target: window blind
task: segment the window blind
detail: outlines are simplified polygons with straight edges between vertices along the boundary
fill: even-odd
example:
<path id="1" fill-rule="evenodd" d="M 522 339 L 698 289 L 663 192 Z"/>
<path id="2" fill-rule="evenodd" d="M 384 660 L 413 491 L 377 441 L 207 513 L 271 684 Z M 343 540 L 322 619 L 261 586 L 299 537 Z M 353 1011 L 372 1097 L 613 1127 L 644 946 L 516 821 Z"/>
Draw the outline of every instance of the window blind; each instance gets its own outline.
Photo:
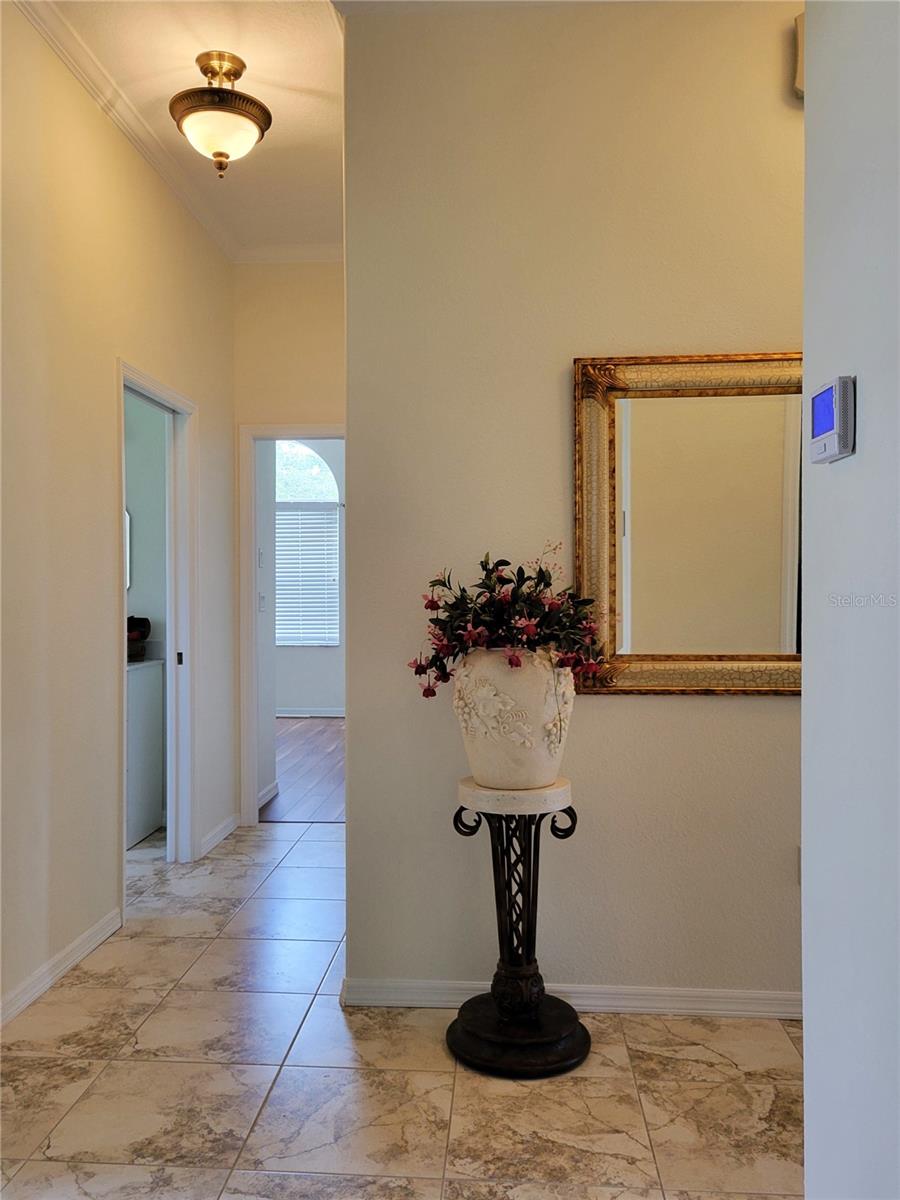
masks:
<path id="1" fill-rule="evenodd" d="M 276 645 L 338 645 L 340 640 L 339 565 L 339 505 L 331 503 L 279 502 L 276 507 L 275 550 Z"/>

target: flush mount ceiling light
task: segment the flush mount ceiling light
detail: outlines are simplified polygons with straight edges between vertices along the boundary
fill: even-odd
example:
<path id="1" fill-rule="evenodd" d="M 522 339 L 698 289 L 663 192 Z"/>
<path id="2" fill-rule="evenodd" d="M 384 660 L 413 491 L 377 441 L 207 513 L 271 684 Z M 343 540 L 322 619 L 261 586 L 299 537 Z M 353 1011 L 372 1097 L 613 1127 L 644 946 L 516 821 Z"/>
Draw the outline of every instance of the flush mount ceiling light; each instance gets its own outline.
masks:
<path id="1" fill-rule="evenodd" d="M 169 103 L 169 111 L 181 132 L 199 153 L 212 160 L 221 179 L 230 162 L 247 155 L 271 126 L 272 117 L 268 108 L 253 96 L 234 90 L 234 85 L 247 68 L 245 62 L 236 55 L 225 51 L 207 51 L 197 56 L 196 62 L 208 85 L 188 89 L 175 95 Z"/>

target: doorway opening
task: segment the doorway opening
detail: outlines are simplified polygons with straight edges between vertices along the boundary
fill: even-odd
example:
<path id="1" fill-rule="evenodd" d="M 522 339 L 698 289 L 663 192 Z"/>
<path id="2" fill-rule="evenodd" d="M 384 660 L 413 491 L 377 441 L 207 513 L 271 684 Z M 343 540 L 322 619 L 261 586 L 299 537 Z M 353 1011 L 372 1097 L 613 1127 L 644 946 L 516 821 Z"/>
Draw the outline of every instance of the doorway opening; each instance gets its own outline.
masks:
<path id="1" fill-rule="evenodd" d="M 127 900 L 130 886 L 158 860 L 189 862 L 195 857 L 192 805 L 192 645 L 196 512 L 193 406 L 186 400 L 120 362 L 123 567 L 122 643 L 124 647 L 122 756 L 123 764 L 123 905 Z"/>
<path id="2" fill-rule="evenodd" d="M 244 427 L 241 431 L 242 710 L 242 823 L 283 822 L 343 823 L 345 819 L 344 776 L 345 658 L 344 601 L 345 583 L 344 526 L 345 503 L 344 430 L 336 427 Z"/>

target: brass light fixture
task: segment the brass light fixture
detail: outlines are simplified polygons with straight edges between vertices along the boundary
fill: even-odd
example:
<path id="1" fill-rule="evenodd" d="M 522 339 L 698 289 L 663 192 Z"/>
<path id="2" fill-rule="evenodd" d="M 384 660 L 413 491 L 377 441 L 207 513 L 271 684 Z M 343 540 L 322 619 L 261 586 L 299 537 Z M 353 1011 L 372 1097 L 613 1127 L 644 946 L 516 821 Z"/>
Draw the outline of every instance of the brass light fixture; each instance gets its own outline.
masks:
<path id="1" fill-rule="evenodd" d="M 262 139 L 272 123 L 271 112 L 261 101 L 234 88 L 235 82 L 240 79 L 246 68 L 244 61 L 235 54 L 225 51 L 207 51 L 197 56 L 196 63 L 208 83 L 178 93 L 169 102 L 169 110 L 180 131 L 199 153 L 212 160 L 221 179 L 230 162 L 243 157 Z"/>

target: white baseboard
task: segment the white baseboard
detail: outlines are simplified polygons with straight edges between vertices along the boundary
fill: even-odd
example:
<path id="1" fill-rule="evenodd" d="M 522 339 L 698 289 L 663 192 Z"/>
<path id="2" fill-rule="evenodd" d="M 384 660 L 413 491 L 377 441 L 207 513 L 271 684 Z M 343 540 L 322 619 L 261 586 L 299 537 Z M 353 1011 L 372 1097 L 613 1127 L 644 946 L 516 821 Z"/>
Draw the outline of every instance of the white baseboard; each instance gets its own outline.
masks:
<path id="1" fill-rule="evenodd" d="M 232 814 L 202 838 L 200 846 L 200 857 L 204 857 L 227 836 L 236 829 L 239 823 L 239 814 Z"/>
<path id="2" fill-rule="evenodd" d="M 54 984 L 72 967 L 94 950 L 122 926 L 122 911 L 117 907 L 74 940 L 4 996 L 0 1005 L 0 1019 L 5 1022 L 13 1018 Z"/>
<path id="3" fill-rule="evenodd" d="M 258 806 L 261 807 L 272 799 L 278 794 L 279 788 L 278 782 L 276 780 L 258 793 Z"/>
<path id="4" fill-rule="evenodd" d="M 587 985 L 547 984 L 547 991 L 566 1000 L 581 1012 L 621 1012 L 798 1019 L 802 1016 L 800 992 L 741 991 L 718 989 L 696 989 Z M 342 1003 L 348 1006 L 376 1006 L 456 1008 L 471 996 L 489 990 L 489 982 L 394 979 L 359 979 L 347 978 L 342 993 Z"/>
<path id="5" fill-rule="evenodd" d="M 317 708 L 280 708 L 276 709 L 276 717 L 291 717 L 295 718 L 308 717 L 324 717 L 341 718 L 345 717 L 345 708 Z"/>

